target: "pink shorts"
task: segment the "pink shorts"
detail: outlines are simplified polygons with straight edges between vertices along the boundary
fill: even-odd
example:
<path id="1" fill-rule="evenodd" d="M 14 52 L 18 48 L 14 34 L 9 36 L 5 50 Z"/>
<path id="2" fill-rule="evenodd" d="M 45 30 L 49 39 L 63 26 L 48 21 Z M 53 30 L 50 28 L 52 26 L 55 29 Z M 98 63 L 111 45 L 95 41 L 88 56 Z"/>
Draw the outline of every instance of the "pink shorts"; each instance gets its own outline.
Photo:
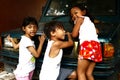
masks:
<path id="1" fill-rule="evenodd" d="M 35 71 L 31 71 L 28 76 L 22 77 L 18 77 L 16 74 L 16 80 L 32 80 L 33 72 Z"/>
<path id="2" fill-rule="evenodd" d="M 96 41 L 90 40 L 92 41 L 85 41 L 80 45 L 80 49 L 78 59 L 86 59 L 91 60 L 95 62 L 101 62 L 102 60 L 102 53 L 100 43 Z"/>

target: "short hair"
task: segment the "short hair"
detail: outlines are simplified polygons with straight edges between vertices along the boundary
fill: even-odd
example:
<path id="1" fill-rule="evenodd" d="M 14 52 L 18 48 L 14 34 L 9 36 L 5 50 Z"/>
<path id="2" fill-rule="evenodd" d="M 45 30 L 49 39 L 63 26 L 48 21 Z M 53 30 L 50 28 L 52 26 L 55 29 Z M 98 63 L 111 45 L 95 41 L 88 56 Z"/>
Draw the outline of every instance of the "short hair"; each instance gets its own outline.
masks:
<path id="1" fill-rule="evenodd" d="M 30 24 L 33 24 L 37 26 L 38 28 L 38 23 L 35 17 L 33 17 L 27 16 L 29 17 L 25 17 L 22 24 L 22 27 L 24 27 Z"/>
<path id="2" fill-rule="evenodd" d="M 62 29 L 64 29 L 64 27 L 62 23 L 63 22 L 57 21 L 51 21 L 47 23 L 46 23 L 44 27 L 44 32 L 48 39 L 49 38 L 50 40 L 51 34 L 50 36 L 50 32 L 55 32 L 56 27 L 57 28 Z"/>

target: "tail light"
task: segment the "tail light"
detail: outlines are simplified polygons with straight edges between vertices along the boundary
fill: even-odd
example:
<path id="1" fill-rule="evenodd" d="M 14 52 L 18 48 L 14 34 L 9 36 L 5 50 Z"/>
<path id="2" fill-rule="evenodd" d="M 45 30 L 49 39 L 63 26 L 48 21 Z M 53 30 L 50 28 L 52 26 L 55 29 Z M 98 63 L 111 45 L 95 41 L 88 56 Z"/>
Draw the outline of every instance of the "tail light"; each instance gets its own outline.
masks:
<path id="1" fill-rule="evenodd" d="M 75 40 L 73 49 L 74 57 L 77 57 L 78 55 L 78 48 L 79 46 L 77 40 L 76 42 Z"/>
<path id="2" fill-rule="evenodd" d="M 114 55 L 115 49 L 114 51 L 114 46 L 110 43 L 104 43 L 103 47 L 104 45 L 104 48 L 103 53 L 104 51 L 103 56 L 103 57 L 107 58 L 108 57 L 113 57 Z"/>

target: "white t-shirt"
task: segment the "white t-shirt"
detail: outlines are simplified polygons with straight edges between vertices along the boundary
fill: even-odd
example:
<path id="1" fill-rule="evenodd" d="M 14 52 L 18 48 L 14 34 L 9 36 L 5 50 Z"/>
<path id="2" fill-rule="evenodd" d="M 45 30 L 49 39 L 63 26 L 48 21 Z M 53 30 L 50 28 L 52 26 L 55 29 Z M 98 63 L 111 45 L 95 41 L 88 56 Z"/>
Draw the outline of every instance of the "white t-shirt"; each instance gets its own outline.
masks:
<path id="1" fill-rule="evenodd" d="M 94 24 L 93 23 L 89 18 L 90 17 L 85 16 L 81 16 L 85 19 L 84 20 L 81 26 L 80 25 L 79 36 L 80 44 L 84 42 L 85 40 L 90 41 L 90 40 L 94 40 L 98 42 L 99 42 L 97 32 L 96 34 L 96 29 Z"/>
<path id="2" fill-rule="evenodd" d="M 19 60 L 16 70 L 14 71 L 15 75 L 16 75 L 20 77 L 28 76 L 29 72 L 30 72 L 35 69 L 35 57 L 31 54 L 27 48 L 29 46 L 34 46 L 35 48 L 34 42 L 29 38 L 25 36 L 22 36 L 22 37 L 19 44 Z"/>
<path id="3" fill-rule="evenodd" d="M 54 41 L 48 41 L 47 47 L 46 50 L 44 57 L 43 62 L 40 73 L 39 78 L 39 80 L 57 80 L 57 78 L 59 74 L 61 60 L 63 52 L 61 48 L 59 52 L 59 53 L 56 57 L 52 58 L 49 57 L 49 53 L 52 45 Z"/>

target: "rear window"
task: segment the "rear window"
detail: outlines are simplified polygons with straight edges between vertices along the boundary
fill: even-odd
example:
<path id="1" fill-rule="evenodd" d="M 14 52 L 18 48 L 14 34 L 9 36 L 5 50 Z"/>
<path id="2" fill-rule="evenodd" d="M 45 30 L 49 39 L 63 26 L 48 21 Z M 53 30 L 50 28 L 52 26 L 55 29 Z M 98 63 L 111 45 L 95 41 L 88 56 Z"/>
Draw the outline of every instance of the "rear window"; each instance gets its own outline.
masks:
<path id="1" fill-rule="evenodd" d="M 68 15 L 70 9 L 72 5 L 79 4 L 83 4 L 88 7 L 88 9 L 92 15 L 116 15 L 117 11 L 116 13 L 117 7 L 117 1 L 115 0 L 52 0 L 48 9 L 46 13 L 46 16 L 55 16 Z"/>

